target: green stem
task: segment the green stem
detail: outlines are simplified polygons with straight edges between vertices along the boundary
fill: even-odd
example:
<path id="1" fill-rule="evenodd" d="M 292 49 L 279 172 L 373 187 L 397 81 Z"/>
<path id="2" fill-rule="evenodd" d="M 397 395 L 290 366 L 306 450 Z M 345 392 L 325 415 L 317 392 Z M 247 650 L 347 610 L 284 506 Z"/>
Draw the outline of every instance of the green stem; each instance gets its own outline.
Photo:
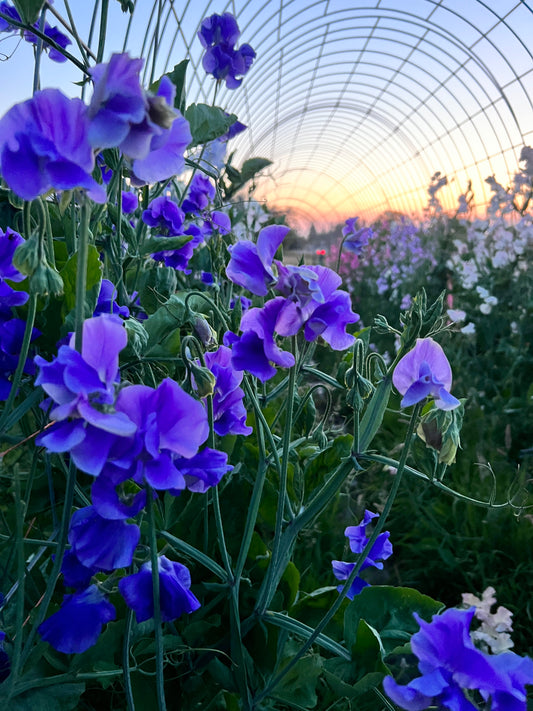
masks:
<path id="1" fill-rule="evenodd" d="M 147 502 L 146 506 L 148 518 L 150 541 L 149 539 L 152 582 L 153 603 L 156 653 L 156 681 L 158 705 L 159 711 L 166 711 L 165 693 L 164 684 L 164 675 L 163 640 L 160 601 L 160 585 L 159 566 L 154 508 L 153 491 L 149 485 L 146 485 L 147 491 Z"/>
<path id="2" fill-rule="evenodd" d="M 103 59 L 106 35 L 107 31 L 108 8 L 109 4 L 109 0 L 102 0 L 102 5 L 100 19 L 99 38 L 98 42 L 97 57 L 97 63 L 101 63 Z"/>
<path id="3" fill-rule="evenodd" d="M 81 206 L 81 219 L 78 242 L 77 259 L 76 290 L 75 319 L 75 349 L 81 353 L 83 324 L 85 317 L 85 303 L 87 283 L 88 250 L 89 238 L 90 205 L 84 198 Z"/>
<path id="4" fill-rule="evenodd" d="M 258 702 L 270 695 L 273 690 L 281 680 L 305 654 L 338 611 L 371 550 L 384 527 L 395 499 L 398 492 L 414 432 L 422 405 L 416 404 L 412 413 L 397 471 L 388 497 L 382 512 L 370 537 L 336 601 L 324 616 L 302 647 L 276 677 L 270 681 L 262 692 L 254 700 Z"/>
<path id="5" fill-rule="evenodd" d="M 266 611 L 263 618 L 267 622 L 286 630 L 307 640 L 313 634 L 314 629 L 300 621 L 290 617 L 286 614 L 273 611 Z M 348 661 L 351 661 L 351 655 L 349 651 L 336 641 L 325 635 L 319 634 L 315 642 L 320 646 L 338 656 Z"/>
<path id="6" fill-rule="evenodd" d="M 127 711 L 135 711 L 135 706 L 131 681 L 130 652 L 130 644 L 131 630 L 133 622 L 133 610 L 128 608 L 126 617 L 123 644 L 122 657 L 123 675 L 124 689 L 126 700 Z"/>
<path id="7" fill-rule="evenodd" d="M 292 424 L 294 408 L 294 401 L 296 382 L 296 366 L 289 370 L 289 380 L 286 398 L 286 416 L 283 435 L 283 449 L 280 474 L 278 504 L 276 516 L 275 529 L 272 554 L 266 574 L 258 596 L 256 607 L 257 614 L 262 615 L 270 603 L 277 587 L 278 581 L 274 575 L 277 569 L 280 558 L 281 545 L 286 504 L 289 454 L 292 432 Z M 293 352 L 297 349 L 294 336 L 292 340 Z"/>

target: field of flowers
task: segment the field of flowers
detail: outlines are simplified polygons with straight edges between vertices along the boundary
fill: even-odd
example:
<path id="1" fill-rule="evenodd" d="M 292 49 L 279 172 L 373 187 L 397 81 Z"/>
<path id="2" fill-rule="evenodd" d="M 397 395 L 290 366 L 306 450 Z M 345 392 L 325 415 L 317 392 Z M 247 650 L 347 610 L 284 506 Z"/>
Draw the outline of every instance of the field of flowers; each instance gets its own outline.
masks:
<path id="1" fill-rule="evenodd" d="M 0 118 L 0 447 L 0 708 L 11 711 L 145 709 L 377 711 L 385 710 L 528 711 L 527 687 L 533 684 L 530 583 L 533 515 L 529 468 L 533 451 L 533 281 L 532 148 L 522 149 L 522 171 L 508 190 L 491 179 L 494 196 L 484 221 L 471 217 L 472 194 L 461 195 L 456 216 L 444 215 L 437 196 L 446 178 L 433 176 L 426 220 L 416 224 L 402 215 L 387 215 L 369 227 L 350 217 L 323 264 L 284 263 L 285 219 L 250 199 L 252 178 L 269 163 L 258 156 L 238 168 L 223 159 L 233 136 L 247 128 L 222 107 L 186 101 L 186 60 L 145 88 L 139 77 L 145 60 L 117 52 L 104 57 L 101 43 L 97 61 L 83 64 L 88 99 L 68 98 L 60 89 L 40 88 Z M 207 83 L 236 90 L 252 67 L 256 51 L 241 40 L 236 18 L 227 13 L 205 17 L 198 34 Z M 45 19 L 48 2 L 0 2 L 0 30 L 35 45 L 37 78 L 40 61 L 73 61 L 71 39 Z"/>

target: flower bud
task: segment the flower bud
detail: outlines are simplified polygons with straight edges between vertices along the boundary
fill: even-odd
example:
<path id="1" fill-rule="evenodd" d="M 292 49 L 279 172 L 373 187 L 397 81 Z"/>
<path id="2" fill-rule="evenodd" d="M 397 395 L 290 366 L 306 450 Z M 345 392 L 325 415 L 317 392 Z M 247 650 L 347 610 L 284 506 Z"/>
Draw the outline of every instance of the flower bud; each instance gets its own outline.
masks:
<path id="1" fill-rule="evenodd" d="M 19 245 L 15 251 L 13 258 L 13 264 L 18 271 L 28 276 L 33 274 L 40 264 L 39 249 L 39 236 L 36 234 L 32 234 L 26 241 Z"/>
<path id="2" fill-rule="evenodd" d="M 207 348 L 210 348 L 217 345 L 217 335 L 216 333 L 208 322 L 203 316 L 196 314 L 193 321 L 193 327 L 195 334 L 203 345 Z"/>
<path id="3" fill-rule="evenodd" d="M 454 464 L 457 450 L 460 446 L 460 431 L 462 424 L 464 411 L 463 400 L 458 407 L 452 410 L 442 410 L 437 408 L 433 408 L 423 416 L 417 430 L 417 435 L 425 442 L 426 446 L 434 450 L 439 454 L 438 461 L 447 465 Z"/>
<path id="4" fill-rule="evenodd" d="M 214 390 L 216 383 L 216 379 L 213 373 L 206 367 L 198 365 L 191 361 L 189 364 L 194 381 L 195 387 L 200 397 L 206 397 L 214 394 Z"/>
<path id="5" fill-rule="evenodd" d="M 29 293 L 41 296 L 45 296 L 49 295 L 56 296 L 63 294 L 64 286 L 63 281 L 59 273 L 44 260 L 37 267 L 30 278 L 29 283 Z"/>

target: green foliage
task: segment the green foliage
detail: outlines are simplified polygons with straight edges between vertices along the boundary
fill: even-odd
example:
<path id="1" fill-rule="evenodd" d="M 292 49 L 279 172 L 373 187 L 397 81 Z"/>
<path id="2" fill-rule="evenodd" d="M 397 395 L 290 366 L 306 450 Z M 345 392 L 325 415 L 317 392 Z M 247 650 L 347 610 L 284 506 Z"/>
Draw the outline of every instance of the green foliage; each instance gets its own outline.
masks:
<path id="1" fill-rule="evenodd" d="M 206 143 L 215 139 L 223 135 L 237 119 L 236 115 L 232 114 L 228 114 L 218 107 L 201 104 L 192 104 L 188 106 L 185 112 L 185 117 L 189 123 L 192 136 L 191 147 Z"/>

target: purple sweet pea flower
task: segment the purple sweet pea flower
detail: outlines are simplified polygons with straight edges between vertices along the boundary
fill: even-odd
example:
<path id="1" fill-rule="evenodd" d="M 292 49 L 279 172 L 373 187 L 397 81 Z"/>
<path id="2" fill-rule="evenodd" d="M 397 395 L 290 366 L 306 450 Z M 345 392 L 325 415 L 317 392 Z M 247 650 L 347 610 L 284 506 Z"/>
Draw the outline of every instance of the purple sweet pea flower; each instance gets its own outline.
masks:
<path id="1" fill-rule="evenodd" d="M 204 493 L 210 488 L 217 485 L 225 474 L 234 469 L 233 466 L 227 464 L 227 454 L 218 450 L 211 449 L 207 447 L 189 459 L 181 458 L 175 458 L 173 464 L 183 477 L 184 486 L 191 491 L 199 493 Z M 171 489 L 170 493 L 175 494 L 179 494 L 181 490 L 177 489 L 175 490 Z"/>
<path id="2" fill-rule="evenodd" d="M 17 368 L 25 330 L 25 322 L 19 319 L 11 319 L 7 321 L 0 321 L 0 400 L 7 400 L 11 389 L 11 384 L 9 377 Z M 24 367 L 24 373 L 33 374 L 35 371 L 35 367 L 31 359 L 27 358 Z M 34 328 L 31 335 L 32 341 L 40 335 L 40 331 Z M 25 292 L 14 292 L 13 293 L 22 294 Z"/>
<path id="3" fill-rule="evenodd" d="M 216 192 L 215 188 L 208 176 L 196 172 L 193 177 L 186 196 L 182 204 L 183 211 L 187 213 L 198 213 L 206 209 L 213 200 Z"/>
<path id="4" fill-rule="evenodd" d="M 383 569 L 383 561 L 389 558 L 393 552 L 392 545 L 389 540 L 390 533 L 386 531 L 379 534 L 361 567 L 361 571 L 371 567 Z M 363 519 L 357 526 L 350 526 L 345 529 L 345 536 L 349 539 L 351 551 L 361 555 L 370 538 L 366 535 L 366 528 L 371 521 L 380 515 L 366 510 Z M 332 564 L 333 572 L 336 578 L 341 581 L 347 580 L 356 564 L 334 560 Z M 348 599 L 352 599 L 361 592 L 363 588 L 370 585 L 358 576 L 354 580 L 347 594 Z M 344 588 L 341 584 L 338 588 L 339 592 Z"/>
<path id="5" fill-rule="evenodd" d="M 47 89 L 36 92 L 32 98 L 12 107 L 0 121 L 0 169 L 3 177 L 13 191 L 26 200 L 32 200 L 52 189 L 66 190 L 78 187 L 86 189 L 88 194 L 94 201 L 104 203 L 106 198 L 105 190 L 91 176 L 95 161 L 88 138 L 89 124 L 85 106 L 80 99 L 69 99 L 56 89 Z"/>
<path id="6" fill-rule="evenodd" d="M 0 12 L 11 19 L 17 22 L 22 22 L 21 18 L 17 10 L 9 3 L 5 1 L 0 2 Z M 8 32 L 17 31 L 18 29 L 15 25 L 11 25 L 8 20 L 0 17 L 0 32 Z"/>
<path id="7" fill-rule="evenodd" d="M 191 584 L 190 571 L 182 564 L 172 561 L 161 555 L 158 559 L 160 590 L 160 598 L 161 620 L 166 621 L 173 621 L 185 613 L 190 614 L 201 606 L 199 601 L 190 590 Z M 154 612 L 154 605 L 151 561 L 143 565 L 138 573 L 121 579 L 119 583 L 119 590 L 129 607 L 135 611 L 137 623 L 153 618 Z"/>
<path id="8" fill-rule="evenodd" d="M 208 74 L 212 74 L 217 81 L 225 80 L 228 89 L 235 89 L 241 84 L 243 76 L 248 72 L 256 55 L 254 50 L 248 44 L 244 44 L 237 50 L 234 46 L 240 35 L 240 32 L 235 18 L 228 12 L 221 15 L 215 14 L 203 20 L 198 36 L 203 46 L 206 50 L 202 62 L 204 69 Z"/>
<path id="9" fill-rule="evenodd" d="M 54 42 L 63 49 L 72 44 L 71 40 L 56 27 L 51 27 L 47 21 L 45 24 L 43 34 Z M 43 40 L 43 50 L 47 51 L 51 60 L 59 63 L 63 63 L 67 61 L 67 58 L 58 50 L 49 43 Z M 24 39 L 33 44 L 37 44 L 39 39 L 32 31 L 24 31 Z M 39 22 L 34 25 L 36 29 L 40 28 Z"/>
<path id="10" fill-rule="evenodd" d="M 187 274 L 191 273 L 187 268 L 188 263 L 191 258 L 196 247 L 200 245 L 204 239 L 203 231 L 196 225 L 192 224 L 182 234 L 193 236 L 190 240 L 180 248 L 176 250 L 167 250 L 152 254 L 152 258 L 157 261 L 163 261 L 166 266 L 183 271 Z"/>
<path id="11" fill-rule="evenodd" d="M 307 341 L 314 341 L 320 336 L 335 350 L 345 350 L 353 344 L 355 338 L 346 332 L 346 326 L 357 321 L 360 317 L 351 310 L 351 298 L 348 293 L 337 288 L 341 283 L 341 277 L 332 270 L 320 265 L 286 267 L 277 261 L 279 277 L 275 289 L 286 297 L 286 303 L 279 316 L 276 326 L 277 333 L 284 336 L 294 336 L 304 325 L 304 335 Z"/>
<path id="12" fill-rule="evenodd" d="M 247 412 L 243 402 L 244 392 L 240 386 L 243 378 L 243 372 L 235 370 L 232 364 L 232 352 L 227 346 L 221 346 L 214 352 L 206 352 L 205 357 L 206 365 L 211 371 L 215 377 L 215 383 L 213 397 L 214 430 L 220 436 L 231 434 L 249 435 L 254 430 L 246 425 Z"/>
<path id="13" fill-rule="evenodd" d="M 262 229 L 258 234 L 257 244 L 247 240 L 238 241 L 235 245 L 228 247 L 231 257 L 226 269 L 226 274 L 231 281 L 247 289 L 258 296 L 266 296 L 269 288 L 276 283 L 276 277 L 272 269 L 272 264 L 275 253 L 290 229 L 289 227 L 278 225 L 271 225 Z"/>
<path id="14" fill-rule="evenodd" d="M 95 65 L 90 71 L 94 84 L 94 92 L 88 110 L 90 120 L 89 139 L 93 147 L 98 148 L 118 147 L 124 151 L 123 145 L 128 137 L 133 125 L 139 124 L 144 120 L 148 106 L 147 98 L 141 86 L 139 74 L 145 60 L 140 59 L 131 59 L 128 54 L 113 54 L 108 63 Z M 133 158 L 147 156 L 153 132 L 147 132 L 143 137 L 144 141 L 131 142 L 127 144 L 127 154 Z"/>
<path id="15" fill-rule="evenodd" d="M 435 400 L 435 407 L 444 410 L 450 410 L 459 406 L 461 402 L 449 393 L 452 382 L 452 373 L 450 365 L 441 346 L 431 338 L 417 339 L 415 347 L 400 360 L 393 373 L 393 384 L 402 396 L 401 407 L 407 407 L 423 401 L 427 396 L 432 396 Z"/>
<path id="16" fill-rule="evenodd" d="M 39 626 L 39 632 L 43 640 L 47 642 L 58 651 L 68 654 L 84 652 L 96 643 L 101 632 L 103 625 L 116 618 L 116 610 L 94 584 L 83 591 L 65 596 L 61 608 Z"/>
<path id="17" fill-rule="evenodd" d="M 225 337 L 225 345 L 232 345 L 232 365 L 237 370 L 246 370 L 254 375 L 264 382 L 276 374 L 276 370 L 271 363 L 284 367 L 292 367 L 295 362 L 293 354 L 278 347 L 275 341 L 275 329 L 277 320 L 285 302 L 284 297 L 278 297 L 267 302 L 263 308 L 251 308 L 242 316 L 240 328 L 243 332 L 240 338 L 229 332 Z"/>
<path id="18" fill-rule="evenodd" d="M 68 540 L 78 560 L 86 567 L 108 572 L 131 565 L 135 549 L 140 539 L 140 528 L 134 524 L 129 524 L 122 520 L 102 518 L 96 511 L 93 505 L 74 511 L 71 519 L 68 536 Z"/>
<path id="19" fill-rule="evenodd" d="M 247 126 L 237 120 L 230 127 L 226 133 L 219 137 L 220 140 L 226 142 L 230 140 L 239 134 L 247 129 Z"/>
<path id="20" fill-rule="evenodd" d="M 240 35 L 240 31 L 235 17 L 230 13 L 226 12 L 221 15 L 215 14 L 203 19 L 198 35 L 201 43 L 204 48 L 219 44 L 233 46 L 237 41 Z"/>
<path id="21" fill-rule="evenodd" d="M 192 140 L 189 123 L 178 111 L 173 109 L 174 98 L 176 89 L 168 77 L 163 76 L 160 83 L 156 97 L 149 98 L 150 107 L 157 106 L 151 113 L 157 113 L 172 112 L 172 122 L 169 128 L 160 128 L 153 136 L 149 145 L 149 151 L 146 157 L 134 159 L 132 166 L 132 184 L 137 185 L 144 185 L 170 179 L 181 172 L 185 166 L 184 152 Z M 164 112 L 158 107 L 157 101 L 164 107 Z"/>
<path id="22" fill-rule="evenodd" d="M 122 210 L 124 214 L 129 214 L 134 212 L 138 208 L 139 202 L 137 191 L 133 192 L 129 191 L 122 191 L 121 195 L 122 203 Z"/>
<path id="23" fill-rule="evenodd" d="M 92 578 L 95 573 L 99 572 L 99 568 L 84 566 L 78 559 L 73 550 L 66 550 L 64 554 L 61 569 L 65 585 L 80 590 L 86 589 L 89 585 Z"/>
<path id="24" fill-rule="evenodd" d="M 142 220 L 148 226 L 157 231 L 157 235 L 175 236 L 183 233 L 183 224 L 185 217 L 184 213 L 178 205 L 171 199 L 165 196 L 160 196 L 152 201 L 142 213 Z"/>
<path id="25" fill-rule="evenodd" d="M 135 472 L 114 464 L 110 462 L 106 464 L 100 474 L 94 481 L 91 491 L 91 499 L 95 510 L 102 518 L 112 520 L 124 520 L 135 517 L 146 504 L 146 489 L 140 489 L 130 478 Z"/>
<path id="26" fill-rule="evenodd" d="M 216 210 L 211 211 L 213 212 L 204 212 L 203 214 L 204 220 L 202 228 L 207 241 L 212 236 L 214 232 L 218 232 L 222 235 L 226 235 L 230 233 L 232 228 L 231 221 L 227 214 Z"/>
<path id="27" fill-rule="evenodd" d="M 197 453 L 200 446 L 207 438 L 209 431 L 206 411 L 202 404 L 183 391 L 179 385 L 169 378 L 165 378 L 156 390 L 144 385 L 132 385 L 121 390 L 117 399 L 117 410 L 127 415 L 138 427 L 130 449 L 132 453 L 131 464 L 136 470 L 133 479 L 141 485 L 144 481 L 159 490 L 184 488 L 184 480 L 182 475 L 173 463 L 174 455 L 190 459 Z"/>
<path id="28" fill-rule="evenodd" d="M 343 240 L 343 245 L 344 249 L 355 254 L 359 255 L 364 247 L 366 246 L 373 235 L 373 232 L 371 228 L 365 227 L 357 229 L 356 224 L 359 218 L 357 217 L 347 219 L 342 230 Z"/>
<path id="29" fill-rule="evenodd" d="M 55 359 L 50 364 L 38 355 L 34 360 L 41 370 L 35 382 L 42 387 L 56 405 L 49 415 L 58 421 L 37 438 L 36 442 L 53 452 L 70 452 L 76 465 L 88 474 L 98 475 L 105 463 L 116 437 L 130 437 L 136 431 L 136 426 L 123 412 L 109 412 L 109 406 L 114 403 L 116 382 L 118 377 L 118 353 L 127 345 L 127 335 L 122 322 L 116 315 L 101 315 L 85 321 L 83 325 L 83 341 L 81 354 L 74 350 L 74 335 L 68 346 L 61 346 Z"/>
<path id="30" fill-rule="evenodd" d="M 13 264 L 13 258 L 17 247 L 25 242 L 24 238 L 17 232 L 7 227 L 5 233 L 0 227 L 0 278 L 12 281 L 19 282 L 25 279 L 25 275 L 20 273 Z"/>
<path id="31" fill-rule="evenodd" d="M 415 618 L 421 629 L 411 637 L 411 648 L 419 660 L 418 667 L 421 675 L 404 686 L 397 684 L 392 677 L 386 677 L 383 682 L 385 692 L 398 706 L 409 711 L 421 711 L 431 706 L 461 711 L 476 711 L 476 707 L 466 697 L 463 690 L 478 690 L 485 700 L 492 698 L 492 711 L 525 711 L 526 703 L 525 684 L 533 684 L 533 661 L 509 652 L 493 656 L 477 650 L 468 632 L 475 611 L 474 606 L 468 610 L 448 609 L 443 614 L 434 616 L 429 624 L 414 613 Z"/>
<path id="32" fill-rule="evenodd" d="M 116 301 L 117 294 L 117 290 L 113 283 L 107 279 L 102 279 L 100 290 L 96 306 L 93 315 L 94 316 L 101 314 L 115 314 L 124 318 L 128 318 L 130 314 L 129 308 L 126 306 L 119 306 Z"/>

